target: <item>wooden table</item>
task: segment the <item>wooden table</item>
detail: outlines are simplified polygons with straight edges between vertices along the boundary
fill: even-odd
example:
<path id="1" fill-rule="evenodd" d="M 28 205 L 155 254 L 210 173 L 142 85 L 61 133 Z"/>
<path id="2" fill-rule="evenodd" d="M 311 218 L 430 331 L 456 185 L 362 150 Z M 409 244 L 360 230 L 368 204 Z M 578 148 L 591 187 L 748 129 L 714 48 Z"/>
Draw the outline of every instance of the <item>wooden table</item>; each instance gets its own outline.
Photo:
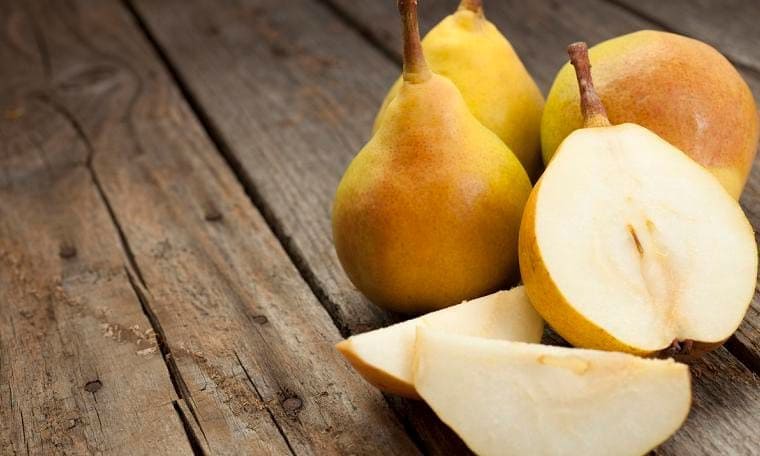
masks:
<path id="1" fill-rule="evenodd" d="M 343 274 L 332 248 L 329 215 L 333 193 L 344 167 L 367 139 L 372 120 L 383 94 L 399 72 L 399 27 L 393 0 L 3 0 L 0 4 L 0 455 L 17 454 L 464 454 L 463 444 L 421 403 L 382 395 L 356 375 L 332 347 L 341 337 L 384 325 L 395 319 L 364 300 Z M 671 30 L 710 42 L 731 59 L 760 97 L 760 2 L 663 0 L 486 1 L 487 14 L 506 33 L 545 92 L 564 59 L 564 45 L 581 38 L 592 43 L 642 28 Z M 656 454 L 760 454 L 760 302 L 756 297 L 742 326 L 726 345 L 693 365 L 694 403 L 688 422 Z M 760 167 L 757 163 L 741 202 L 756 229 L 760 226 Z M 454 8 L 456 1 L 424 0 L 421 9 L 424 31 Z"/>

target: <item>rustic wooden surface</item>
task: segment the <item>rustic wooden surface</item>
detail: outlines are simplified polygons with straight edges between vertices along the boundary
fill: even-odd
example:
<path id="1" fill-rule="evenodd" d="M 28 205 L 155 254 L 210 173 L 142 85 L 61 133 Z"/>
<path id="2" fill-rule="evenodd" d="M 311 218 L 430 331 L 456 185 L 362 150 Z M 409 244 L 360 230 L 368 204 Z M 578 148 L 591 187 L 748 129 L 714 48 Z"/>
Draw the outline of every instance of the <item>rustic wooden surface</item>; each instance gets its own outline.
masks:
<path id="1" fill-rule="evenodd" d="M 392 0 L 191 0 L 17 0 L 0 2 L 0 235 L 0 454 L 101 453 L 142 454 L 366 454 L 465 454 L 464 445 L 422 403 L 381 395 L 362 381 L 331 348 L 340 337 L 377 327 L 399 318 L 378 310 L 358 294 L 343 274 L 332 249 L 329 214 L 334 189 L 347 163 L 366 140 L 378 103 L 399 71 L 398 21 Z M 595 42 L 644 27 L 671 30 L 713 43 L 736 64 L 756 93 L 760 94 L 760 54 L 756 50 L 760 4 L 749 1 L 671 1 L 583 0 L 576 2 L 486 1 L 487 15 L 505 32 L 545 92 L 564 58 L 564 44 L 580 39 Z M 760 423 L 760 303 L 757 298 L 736 336 L 724 347 L 693 365 L 694 404 L 687 424 L 655 453 L 659 454 L 757 454 Z M 757 230 L 760 225 L 760 166 L 757 161 L 741 202 Z M 422 29 L 426 30 L 454 8 L 457 1 L 421 1 Z"/>

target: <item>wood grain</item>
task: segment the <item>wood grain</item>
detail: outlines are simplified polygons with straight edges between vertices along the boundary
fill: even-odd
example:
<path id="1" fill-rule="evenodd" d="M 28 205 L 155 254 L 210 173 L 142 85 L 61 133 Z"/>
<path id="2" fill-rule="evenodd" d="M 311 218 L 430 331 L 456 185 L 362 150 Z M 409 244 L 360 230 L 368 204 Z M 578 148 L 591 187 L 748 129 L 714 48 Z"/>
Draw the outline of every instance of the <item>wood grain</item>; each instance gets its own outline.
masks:
<path id="1" fill-rule="evenodd" d="M 2 388 L 12 390 L 14 409 L 1 408 L 0 443 L 22 452 L 26 442 L 46 441 L 45 450 L 65 437 L 61 451 L 90 454 L 127 441 L 133 454 L 181 453 L 183 449 L 212 454 L 414 454 L 417 450 L 379 393 L 357 378 L 332 347 L 341 338 L 330 318 L 309 289 L 192 114 L 134 20 L 121 2 L 96 0 L 19 2 L 2 4 L 13 35 L 2 43 L 11 66 L 2 65 L 3 108 L 7 122 L 21 122 L 1 141 L 6 154 L 0 174 L 11 186 L 9 200 L 2 200 L 3 247 L 12 253 L 2 259 L 20 265 L 0 274 L 51 275 L 61 268 L 57 243 L 68 242 L 64 257 L 75 248 L 79 258 L 64 270 L 63 284 L 81 304 L 70 304 L 40 288 L 41 298 L 28 297 L 37 287 L 12 275 L 14 287 L 0 287 L 3 303 L 26 297 L 19 307 L 2 308 Z M 30 362 L 29 375 L 39 371 L 35 382 L 25 380 L 19 365 Z M 132 330 L 149 331 L 147 348 Z M 33 247 L 41 252 L 28 258 L 15 252 Z M 27 321 L 13 313 L 27 308 L 34 312 Z M 103 428 L 92 424 L 99 410 Z M 86 382 L 100 378 L 101 387 Z M 59 375 L 45 376 L 46 369 Z"/>
<path id="2" fill-rule="evenodd" d="M 105 452 L 112 454 L 191 454 L 191 448 L 174 405 L 177 400 L 151 328 L 127 277 L 117 234 L 84 163 L 85 146 L 61 115 L 42 103 L 26 99 L 24 121 L 0 121 L 0 204 L 0 454 L 79 454 Z M 0 104 L 7 106 L 7 93 L 1 94 Z M 63 151 L 72 160 L 61 160 Z"/>
<path id="3" fill-rule="evenodd" d="M 760 75 L 760 55 L 757 51 L 757 44 L 760 40 L 760 29 L 757 25 L 760 18 L 760 1 L 724 0 L 719 2 L 708 0 L 671 0 L 667 1 L 649 0 L 607 0 L 668 30 L 699 39 L 713 45 L 743 70 L 755 72 L 755 76 Z M 760 93 L 756 89 L 754 94 Z"/>
<path id="4" fill-rule="evenodd" d="M 341 327 L 351 333 L 380 325 L 392 319 L 363 300 L 342 274 L 331 244 L 329 212 L 334 189 L 347 162 L 366 140 L 373 116 L 387 87 L 398 76 L 398 67 L 390 64 L 393 47 L 371 48 L 363 38 L 383 47 L 384 38 L 395 36 L 396 18 L 392 2 L 352 1 L 326 7 L 310 2 L 237 1 L 220 4 L 208 0 L 189 3 L 177 1 L 157 2 L 135 0 L 136 9 L 206 119 L 206 123 L 246 183 L 250 192 L 303 274 Z M 564 59 L 564 44 L 579 38 L 592 42 L 652 25 L 618 7 L 601 2 L 585 1 L 577 9 L 561 2 L 498 2 L 488 15 L 505 28 L 545 88 Z M 695 375 L 695 395 L 701 401 L 683 432 L 686 437 L 677 436 L 660 450 L 663 454 L 700 453 L 704 439 L 728 451 L 742 451 L 745 428 L 737 429 L 734 423 L 744 421 L 756 427 L 754 375 L 722 349 L 695 366 L 695 373 L 713 366 L 714 377 L 708 382 Z M 425 435 L 426 422 L 411 423 L 420 413 L 405 411 L 406 401 L 391 401 L 429 453 L 445 453 L 455 444 Z M 724 407 L 725 394 L 748 404 L 748 409 Z M 423 2 L 423 17 L 442 8 L 437 2 Z M 725 393 L 720 385 L 732 382 L 735 391 Z"/>
<path id="5" fill-rule="evenodd" d="M 4 6 L 0 61 L 18 64 L 0 66 L 0 243 L 0 454 L 193 454 L 176 407 L 181 401 L 174 392 L 166 366 L 157 350 L 156 337 L 127 276 L 125 255 L 119 246 L 118 233 L 99 194 L 87 163 L 90 153 L 88 146 L 55 103 L 44 95 L 50 81 L 33 33 L 40 25 L 19 3 Z"/>
<path id="6" fill-rule="evenodd" d="M 309 0 L 288 1 L 231 1 L 222 3 L 211 0 L 188 2 L 178 0 L 159 2 L 135 2 L 136 9 L 207 118 L 209 127 L 239 170 L 253 198 L 301 270 L 344 333 L 357 333 L 386 324 L 395 318 L 368 303 L 347 280 L 333 251 L 330 227 L 330 204 L 339 178 L 351 157 L 366 139 L 375 110 L 388 82 L 396 76 L 398 69 L 339 20 L 329 10 Z M 421 402 L 392 400 L 393 407 L 427 453 L 448 454 L 463 451 L 462 443 Z"/>

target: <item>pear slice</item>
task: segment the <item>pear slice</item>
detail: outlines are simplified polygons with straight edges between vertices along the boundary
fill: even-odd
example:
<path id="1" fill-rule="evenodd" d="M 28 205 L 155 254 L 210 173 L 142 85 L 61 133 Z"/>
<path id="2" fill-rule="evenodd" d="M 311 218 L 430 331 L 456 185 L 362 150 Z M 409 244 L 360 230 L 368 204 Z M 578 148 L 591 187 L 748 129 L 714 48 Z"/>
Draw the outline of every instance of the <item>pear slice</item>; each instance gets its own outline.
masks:
<path id="1" fill-rule="evenodd" d="M 568 135 L 529 198 L 521 226 L 519 245 L 521 271 L 526 290 L 536 309 L 559 334 L 575 346 L 628 352 L 643 355 L 665 353 L 692 356 L 719 346 L 740 324 L 754 295 L 758 256 L 752 227 L 736 201 L 725 191 L 716 178 L 675 147 L 643 127 L 634 124 L 610 125 L 599 99 L 593 91 L 585 44 L 577 43 L 569 48 L 581 88 L 586 127 Z"/>
<path id="2" fill-rule="evenodd" d="M 418 327 L 417 334 L 414 376 L 416 390 L 442 420 L 454 430 L 474 452 L 480 455 L 641 455 L 663 442 L 679 428 L 687 417 L 691 401 L 690 378 L 687 366 L 670 360 L 644 359 L 629 354 L 559 347 L 445 334 L 425 327 Z"/>
<path id="3" fill-rule="evenodd" d="M 540 342 L 543 332 L 543 322 L 529 302 L 522 286 L 506 291 L 502 291 L 440 310 L 423 316 L 387 327 L 351 337 L 337 344 L 337 348 L 367 381 L 383 391 L 410 398 L 419 398 L 413 386 L 412 371 L 413 350 L 416 326 L 422 325 L 455 334 L 472 335 L 486 338 L 503 339 L 530 342 Z"/>

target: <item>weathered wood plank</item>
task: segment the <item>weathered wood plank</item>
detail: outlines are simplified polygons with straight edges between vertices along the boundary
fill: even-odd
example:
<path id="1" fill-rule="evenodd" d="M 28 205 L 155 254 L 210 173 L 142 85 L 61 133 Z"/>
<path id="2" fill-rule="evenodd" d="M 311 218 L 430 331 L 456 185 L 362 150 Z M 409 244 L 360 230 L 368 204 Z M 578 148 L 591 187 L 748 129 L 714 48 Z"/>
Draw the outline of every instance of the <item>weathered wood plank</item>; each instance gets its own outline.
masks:
<path id="1" fill-rule="evenodd" d="M 158 345 L 150 360 L 165 359 L 178 395 L 185 401 L 179 409 L 197 450 L 218 454 L 324 454 L 377 453 L 414 454 L 416 450 L 380 394 L 358 379 L 332 347 L 341 336 L 205 134 L 132 17 L 120 2 L 93 0 L 65 2 L 43 1 L 13 3 L 11 11 L 35 17 L 37 28 L 16 24 L 24 32 L 6 44 L 13 65 L 3 65 L 3 87 L 13 87 L 21 105 L 10 117 L 33 110 L 32 100 L 44 100 L 78 138 L 84 153 L 61 142 L 39 167 L 71 174 L 66 164 L 75 157 L 92 173 L 88 183 L 98 189 L 122 240 L 127 268 L 118 269 L 134 304 L 136 294 L 144 309 L 140 329 L 148 319 L 157 334 Z M 80 252 L 100 243 L 112 245 L 119 240 L 65 222 L 60 228 L 79 235 L 64 239 Z M 33 188 L 54 184 L 43 178 L 32 182 L 23 165 L 35 157 L 30 147 L 7 163 L 16 179 Z M 18 133 L 28 144 L 48 143 L 57 139 L 29 124 Z M 51 189 L 54 209 L 69 202 L 69 189 L 61 184 Z M 144 404 L 138 387 L 118 391 L 121 403 Z M 78 278 L 86 283 L 110 272 L 98 258 L 90 271 Z M 30 244 L 36 233 L 26 231 L 29 215 L 23 213 L 11 221 Z M 140 440 L 141 435 L 109 427 L 113 439 Z M 64 378 L 52 383 L 55 389 L 81 388 L 80 384 Z M 17 203 L 39 199 L 30 192 L 17 192 Z M 75 212 L 84 223 L 94 216 L 84 207 Z M 22 332 L 10 337 L 3 333 L 7 337 L 17 345 L 25 340 Z M 19 438 L 16 426 L 7 439 L 16 442 Z M 56 312 L 69 312 L 63 303 L 51 308 Z M 76 351 L 68 363 L 84 362 Z M 160 433 L 162 423 L 145 422 Z M 66 416 L 50 411 L 50 421 Z M 26 77 L 34 73 L 44 75 L 43 80 Z M 107 374 L 118 363 L 101 368 Z M 61 320 L 74 325 L 67 313 Z M 116 294 L 121 289 L 102 284 Z M 97 313 L 102 302 L 92 303 Z M 87 294 L 94 301 L 99 294 Z"/>
<path id="2" fill-rule="evenodd" d="M 13 63 L 0 65 L 0 267 L 0 454 L 193 454 L 175 405 L 178 401 L 165 365 L 156 349 L 155 335 L 127 278 L 124 255 L 119 246 L 119 237 L 87 168 L 88 146 L 54 103 L 35 91 L 48 85 L 34 36 L 35 24 L 34 11 L 27 11 L 19 3 L 2 5 L 3 35 L 0 41 L 0 61 Z"/>
<path id="3" fill-rule="evenodd" d="M 745 70 L 752 70 L 760 76 L 760 55 L 757 51 L 757 45 L 760 41 L 760 29 L 757 24 L 760 19 L 760 2 L 752 0 L 725 0 L 721 1 L 701 0 L 671 0 L 667 1 L 647 0 L 608 0 L 666 29 L 705 41 L 720 49 L 726 56 Z"/>
<path id="4" fill-rule="evenodd" d="M 360 34 L 343 25 L 318 4 L 301 1 L 288 2 L 246 1 L 216 3 L 209 0 L 193 2 L 153 2 L 136 0 L 137 9 L 212 126 L 219 141 L 224 143 L 231 160 L 237 162 L 253 193 L 288 249 L 339 323 L 351 332 L 382 324 L 389 318 L 372 307 L 357 294 L 341 272 L 330 241 L 329 209 L 335 186 L 347 162 L 366 140 L 374 113 L 389 84 L 398 76 L 398 67 L 392 68 L 385 59 L 391 48 L 378 52 L 360 41 Z M 651 25 L 612 5 L 587 1 L 576 10 L 570 5 L 520 2 L 498 2 L 498 14 L 489 13 L 501 26 L 509 5 L 515 17 L 507 28 L 529 55 L 526 60 L 545 88 L 564 59 L 564 44 L 580 37 L 592 42 Z M 738 443 L 748 428 L 733 428 L 734 421 L 757 425 L 757 418 L 745 409 L 723 409 L 724 394 L 732 394 L 735 402 L 746 402 L 752 413 L 757 403 L 752 386 L 753 375 L 722 350 L 695 367 L 696 372 L 713 363 L 717 376 L 709 383 L 696 377 L 695 395 L 701 401 L 684 432 L 692 439 L 676 436 L 661 452 L 668 454 L 682 450 L 699 453 L 702 439 L 716 439 L 714 444 L 729 450 L 744 448 Z M 371 34 L 375 27 L 387 30 L 387 36 L 394 36 L 397 25 L 393 2 L 344 2 L 352 8 L 342 14 L 355 20 L 364 34 Z M 423 434 L 424 422 L 409 424 L 416 429 L 428 451 L 445 453 L 449 447 Z M 717 386 L 735 380 L 736 393 L 725 392 Z M 428 8 L 440 8 L 436 2 L 424 2 L 423 13 L 427 18 Z M 407 419 L 421 415 L 396 406 Z M 366 22 L 359 19 L 362 12 L 373 11 Z M 713 419 L 710 430 L 701 424 Z"/>
<path id="5" fill-rule="evenodd" d="M 133 3 L 187 85 L 187 89 L 209 117 L 210 125 L 227 148 L 232 160 L 237 161 L 254 197 L 290 253 L 344 331 L 358 332 L 387 323 L 392 317 L 367 302 L 349 283 L 338 264 L 331 241 L 329 208 L 337 182 L 346 164 L 366 139 L 373 116 L 387 83 L 397 75 L 398 69 L 334 16 L 328 9 L 308 0 L 283 2 L 271 1 L 175 1 Z M 396 400 L 391 402 L 407 426 L 414 429 L 426 452 L 446 454 L 463 450 L 461 442 L 419 402 Z"/>

